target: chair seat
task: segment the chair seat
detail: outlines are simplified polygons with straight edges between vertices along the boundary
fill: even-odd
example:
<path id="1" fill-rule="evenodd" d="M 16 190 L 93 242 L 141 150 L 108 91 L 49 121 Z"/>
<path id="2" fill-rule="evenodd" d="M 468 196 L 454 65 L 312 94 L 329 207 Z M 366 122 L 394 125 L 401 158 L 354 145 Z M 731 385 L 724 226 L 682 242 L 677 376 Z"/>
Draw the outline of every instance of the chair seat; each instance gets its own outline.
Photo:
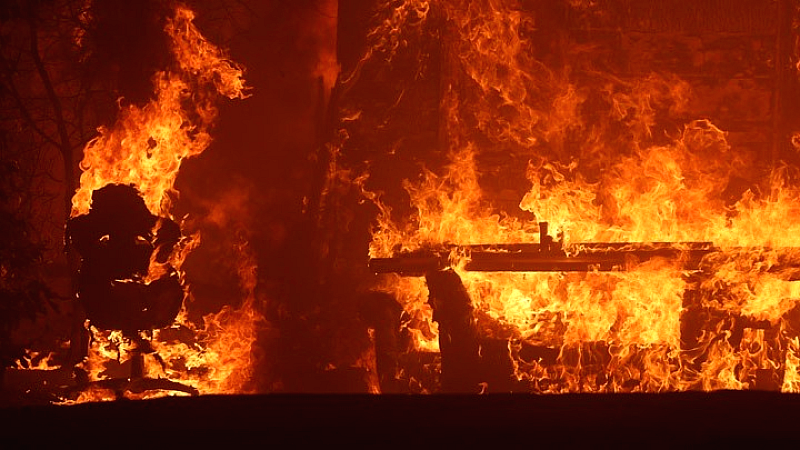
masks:
<path id="1" fill-rule="evenodd" d="M 91 324 L 97 328 L 121 330 L 126 333 L 134 333 L 140 330 L 163 328 L 172 324 L 181 307 L 184 293 L 177 275 L 174 273 L 149 283 L 133 280 L 92 283 L 86 283 L 81 290 L 80 298 Z"/>

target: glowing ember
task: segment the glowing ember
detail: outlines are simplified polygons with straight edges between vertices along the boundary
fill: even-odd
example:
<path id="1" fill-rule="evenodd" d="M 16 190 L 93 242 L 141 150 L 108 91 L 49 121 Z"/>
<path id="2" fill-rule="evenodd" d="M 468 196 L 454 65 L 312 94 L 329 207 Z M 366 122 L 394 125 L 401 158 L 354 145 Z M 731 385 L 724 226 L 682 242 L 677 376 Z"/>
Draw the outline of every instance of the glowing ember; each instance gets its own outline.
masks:
<path id="1" fill-rule="evenodd" d="M 54 364 L 52 360 L 55 354 L 51 352 L 45 356 L 38 352 L 28 350 L 24 356 L 20 360 L 16 361 L 16 368 L 22 370 L 55 370 L 61 367 L 60 365 Z"/>

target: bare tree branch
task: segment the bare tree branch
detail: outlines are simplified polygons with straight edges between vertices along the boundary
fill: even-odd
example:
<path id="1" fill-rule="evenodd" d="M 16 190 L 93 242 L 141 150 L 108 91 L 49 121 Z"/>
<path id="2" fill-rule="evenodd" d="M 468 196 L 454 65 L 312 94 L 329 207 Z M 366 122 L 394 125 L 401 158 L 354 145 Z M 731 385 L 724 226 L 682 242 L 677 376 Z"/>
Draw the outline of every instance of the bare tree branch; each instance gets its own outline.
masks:
<path id="1" fill-rule="evenodd" d="M 20 113 L 31 128 L 42 138 L 47 142 L 55 147 L 59 147 L 59 143 L 42 130 L 38 125 L 37 121 L 34 120 L 28 108 L 22 100 L 11 76 L 5 60 L 1 59 L 0 60 L 3 64 L 3 74 L 7 84 L 7 90 L 11 95 L 15 102 Z"/>
<path id="2" fill-rule="evenodd" d="M 62 155 L 65 174 L 66 190 L 67 194 L 75 191 L 75 185 L 73 169 L 73 154 L 65 119 L 63 112 L 61 101 L 53 86 L 51 78 L 41 58 L 39 47 L 37 24 L 32 11 L 27 16 L 30 35 L 30 49 L 34 64 L 37 69 L 39 77 L 42 82 L 51 104 L 55 117 L 60 143 L 58 147 Z M 65 206 L 68 215 L 71 208 L 71 195 L 65 195 Z"/>

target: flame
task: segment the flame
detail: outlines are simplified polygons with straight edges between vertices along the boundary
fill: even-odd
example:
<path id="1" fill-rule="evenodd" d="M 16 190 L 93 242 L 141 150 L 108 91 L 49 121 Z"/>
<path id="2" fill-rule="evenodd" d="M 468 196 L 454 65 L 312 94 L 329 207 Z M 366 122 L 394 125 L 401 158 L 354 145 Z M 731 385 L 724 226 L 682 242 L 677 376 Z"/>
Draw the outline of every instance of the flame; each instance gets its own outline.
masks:
<path id="1" fill-rule="evenodd" d="M 615 272 L 559 273 L 481 273 L 464 271 L 469 254 L 451 254 L 451 261 L 473 300 L 482 337 L 508 340 L 517 379 L 528 381 L 533 392 L 593 392 L 740 389 L 756 387 L 762 374 L 770 370 L 783 391 L 797 392 L 798 363 L 795 309 L 800 298 L 796 270 L 790 268 L 800 245 L 800 191 L 789 182 L 789 166 L 760 167 L 728 142 L 728 133 L 706 117 L 685 121 L 695 97 L 689 84 L 673 74 L 649 74 L 637 79 L 623 79 L 582 65 L 591 49 L 575 45 L 564 50 L 570 63 L 559 66 L 535 59 L 534 43 L 524 37 L 536 20 L 513 1 L 493 0 L 474 1 L 448 0 L 435 5 L 443 17 L 441 36 L 443 53 L 441 116 L 450 162 L 440 170 L 425 169 L 419 180 L 403 183 L 415 213 L 400 223 L 381 196 L 364 188 L 364 177 L 355 180 L 379 211 L 370 246 L 370 257 L 389 257 L 414 250 L 473 244 L 535 243 L 540 241 L 538 222 L 547 221 L 569 251 L 578 251 L 581 242 L 713 242 L 718 250 L 704 259 L 700 276 L 677 263 L 656 259 Z M 407 325 L 418 350 L 435 350 L 436 327 L 427 304 L 427 290 L 422 279 L 387 275 L 376 287 L 394 294 L 412 320 Z M 477 162 L 488 153 L 504 157 L 506 171 L 516 160 L 530 184 L 520 195 L 519 211 L 504 211 L 494 206 L 484 186 L 499 177 Z M 394 43 L 406 22 L 399 19 L 391 25 L 382 22 L 375 30 Z M 558 350 L 553 361 L 527 356 L 525 348 L 544 347 Z M 429 9 L 429 2 L 406 0 L 401 11 Z M 384 57 L 382 40 L 366 53 L 368 58 Z M 734 189 L 737 179 L 745 180 L 743 189 Z"/>
<path id="2" fill-rule="evenodd" d="M 59 369 L 61 366 L 53 361 L 56 356 L 55 352 L 50 352 L 46 355 L 44 355 L 40 352 L 26 350 L 26 354 L 17 360 L 15 361 L 16 369 L 23 370 L 45 370 L 47 371 Z"/>
<path id="3" fill-rule="evenodd" d="M 196 340 L 193 346 L 179 340 L 165 340 L 163 334 L 168 334 L 170 330 L 155 330 L 152 344 L 157 354 L 164 363 L 164 368 L 152 362 L 148 366 L 167 378 L 195 387 L 202 393 L 252 393 L 256 391 L 253 382 L 253 368 L 255 360 L 252 351 L 259 330 L 265 326 L 265 320 L 258 311 L 255 290 L 257 279 L 257 267 L 254 255 L 247 242 L 241 242 L 238 248 L 238 271 L 240 288 L 243 298 L 241 305 L 237 309 L 227 305 L 218 312 L 204 315 L 202 328 L 196 326 L 189 320 L 185 309 L 179 316 L 173 329 L 184 327 L 192 331 Z"/>
<path id="4" fill-rule="evenodd" d="M 211 142 L 209 131 L 217 115 L 215 104 L 217 95 L 241 99 L 247 96 L 241 69 L 228 59 L 223 51 L 205 40 L 193 23 L 195 13 L 183 7 L 177 7 L 174 17 L 167 19 L 165 31 L 171 39 L 171 49 L 178 64 L 174 70 L 162 71 L 154 75 L 155 98 L 143 106 L 128 105 L 120 109 L 118 120 L 112 128 L 100 127 L 98 136 L 87 144 L 80 166 L 82 170 L 79 187 L 72 200 L 72 216 L 89 213 L 91 192 L 110 183 L 131 184 L 137 186 L 151 212 L 159 216 L 169 215 L 171 205 L 170 194 L 174 194 L 174 182 L 183 159 L 201 154 Z"/>
<path id="5" fill-rule="evenodd" d="M 211 143 L 210 131 L 217 116 L 216 102 L 220 96 L 241 100 L 248 96 L 240 67 L 228 58 L 225 52 L 206 40 L 194 24 L 194 12 L 182 6 L 177 6 L 173 16 L 166 19 L 165 33 L 169 36 L 175 65 L 153 75 L 154 99 L 143 105 L 121 105 L 117 121 L 113 126 L 99 128 L 97 137 L 87 144 L 81 164 L 80 186 L 72 198 L 72 216 L 89 213 L 92 191 L 111 183 L 136 185 L 153 215 L 171 218 L 172 201 L 177 194 L 174 183 L 183 160 L 201 154 Z M 201 393 L 253 392 L 251 349 L 259 326 L 263 326 L 263 318 L 257 310 L 255 291 L 257 265 L 247 242 L 242 241 L 236 249 L 241 298 L 218 312 L 205 315 L 200 326 L 189 319 L 191 295 L 184 299 L 183 309 L 172 327 L 143 334 L 154 350 L 145 354 L 144 376 L 155 379 L 163 378 L 196 388 Z M 126 377 L 134 344 L 118 331 L 92 329 L 92 342 L 88 358 L 82 365 L 91 382 Z M 166 264 L 153 259 L 145 282 L 159 278 L 169 265 L 180 271 L 182 263 L 190 252 L 200 244 L 200 236 L 183 237 Z M 116 399 L 114 391 L 95 383 L 80 393 L 75 402 Z M 155 390 L 144 394 L 124 393 L 128 398 L 149 398 L 155 396 L 182 394 L 177 392 Z"/>
<path id="6" fill-rule="evenodd" d="M 144 377 L 154 379 L 165 379 L 194 388 L 201 394 L 255 393 L 254 368 L 257 362 L 253 352 L 258 333 L 268 325 L 259 311 L 255 290 L 257 279 L 257 266 L 254 255 L 247 242 L 241 242 L 237 248 L 239 284 L 242 300 L 238 307 L 224 306 L 219 312 L 206 314 L 200 326 L 188 318 L 191 299 L 184 301 L 184 307 L 171 327 L 142 333 L 142 337 L 149 343 L 153 351 L 144 355 Z M 89 381 L 96 382 L 111 379 L 123 379 L 129 377 L 134 344 L 118 330 L 101 330 L 91 327 L 92 339 L 88 357 L 80 366 L 86 371 Z M 95 383 L 82 390 L 76 399 L 64 400 L 69 404 L 90 401 L 110 401 L 119 398 L 114 390 Z M 141 393 L 126 391 L 122 394 L 129 399 L 140 399 L 179 395 L 189 395 L 181 391 L 151 389 Z"/>

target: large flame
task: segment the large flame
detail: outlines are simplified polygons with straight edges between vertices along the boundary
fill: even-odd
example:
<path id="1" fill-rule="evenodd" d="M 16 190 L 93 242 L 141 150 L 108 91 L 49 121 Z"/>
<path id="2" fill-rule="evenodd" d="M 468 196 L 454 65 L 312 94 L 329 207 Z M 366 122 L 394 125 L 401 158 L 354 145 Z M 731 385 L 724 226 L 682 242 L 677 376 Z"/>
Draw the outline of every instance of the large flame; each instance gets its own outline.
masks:
<path id="1" fill-rule="evenodd" d="M 753 388 L 758 370 L 778 370 L 783 391 L 797 391 L 797 324 L 790 320 L 800 298 L 800 287 L 790 263 L 800 246 L 799 191 L 787 181 L 788 167 L 757 168 L 746 152 L 730 147 L 726 131 L 704 118 L 683 120 L 694 97 L 690 85 L 675 75 L 653 73 L 638 79 L 622 79 L 593 69 L 578 71 L 587 48 L 576 47 L 565 50 L 573 64 L 554 68 L 535 58 L 534 43 L 524 37 L 532 19 L 513 1 L 498 0 L 436 2 L 442 17 L 442 113 L 450 163 L 437 173 L 427 169 L 420 181 L 404 183 L 416 214 L 400 224 L 377 194 L 365 192 L 381 209 L 369 252 L 371 257 L 388 257 L 423 248 L 441 248 L 446 244 L 539 243 L 538 222 L 546 221 L 567 246 L 584 242 L 711 242 L 722 250 L 704 258 L 701 277 L 672 261 L 655 259 L 617 272 L 560 273 L 490 273 L 465 271 L 465 256 L 453 255 L 454 265 L 472 298 L 482 337 L 509 340 L 516 376 L 537 392 L 706 390 Z M 379 287 L 394 293 L 412 319 L 408 326 L 419 350 L 435 350 L 436 332 L 422 279 L 386 275 Z M 492 205 L 480 181 L 493 178 L 478 161 L 487 154 L 500 155 L 507 162 L 520 161 L 530 183 L 526 193 L 520 194 L 519 211 L 503 211 Z M 399 10 L 428 10 L 429 2 L 407 0 Z M 558 350 L 552 362 L 529 350 L 544 347 Z M 382 22 L 377 30 L 394 37 L 402 21 L 390 26 Z M 696 324 L 702 322 L 693 339 L 685 328 Z"/>
<path id="2" fill-rule="evenodd" d="M 219 96 L 235 99 L 247 96 L 241 69 L 222 50 L 206 40 L 194 24 L 194 12 L 184 7 L 177 7 L 165 26 L 176 64 L 171 68 L 154 74 L 154 98 L 143 106 L 131 105 L 122 106 L 114 126 L 99 129 L 99 135 L 85 147 L 79 188 L 72 199 L 72 217 L 89 212 L 92 192 L 110 183 L 136 185 L 149 209 L 154 215 L 172 218 L 171 207 L 175 194 L 174 183 L 183 160 L 203 153 L 211 141 L 210 131 L 217 115 L 216 103 Z M 189 320 L 190 296 L 184 300 L 184 306 L 173 327 L 146 335 L 155 351 L 145 359 L 145 375 L 151 378 L 165 378 L 194 387 L 201 393 L 223 393 L 253 391 L 251 347 L 256 338 L 257 325 L 263 320 L 255 305 L 256 262 L 246 241 L 241 241 L 237 253 L 241 299 L 229 299 L 237 308 L 226 306 L 219 312 L 206 315 L 200 325 Z M 117 370 L 130 358 L 131 344 L 119 331 L 92 329 L 93 337 L 88 360 L 83 363 L 91 382 L 126 374 Z M 188 253 L 199 244 L 200 235 L 182 239 L 170 259 L 170 264 L 179 270 Z M 78 401 L 114 399 L 114 393 L 105 388 L 93 388 L 82 393 Z M 151 263 L 151 270 L 158 269 Z"/>
<path id="3" fill-rule="evenodd" d="M 220 94 L 232 99 L 247 97 L 241 69 L 228 59 L 223 51 L 206 41 L 193 23 L 194 13 L 188 9 L 178 6 L 173 17 L 168 19 L 165 30 L 170 38 L 171 49 L 179 66 L 174 69 L 160 72 L 152 78 L 155 85 L 155 98 L 143 106 L 127 105 L 120 110 L 118 120 L 112 128 L 99 128 L 99 135 L 88 144 L 84 151 L 84 157 L 80 165 L 82 172 L 79 188 L 73 197 L 72 217 L 89 212 L 92 191 L 111 183 L 134 184 L 142 194 L 149 209 L 156 215 L 169 215 L 171 204 L 169 197 L 183 159 L 201 154 L 211 142 L 209 131 L 217 115 L 216 98 Z"/>

